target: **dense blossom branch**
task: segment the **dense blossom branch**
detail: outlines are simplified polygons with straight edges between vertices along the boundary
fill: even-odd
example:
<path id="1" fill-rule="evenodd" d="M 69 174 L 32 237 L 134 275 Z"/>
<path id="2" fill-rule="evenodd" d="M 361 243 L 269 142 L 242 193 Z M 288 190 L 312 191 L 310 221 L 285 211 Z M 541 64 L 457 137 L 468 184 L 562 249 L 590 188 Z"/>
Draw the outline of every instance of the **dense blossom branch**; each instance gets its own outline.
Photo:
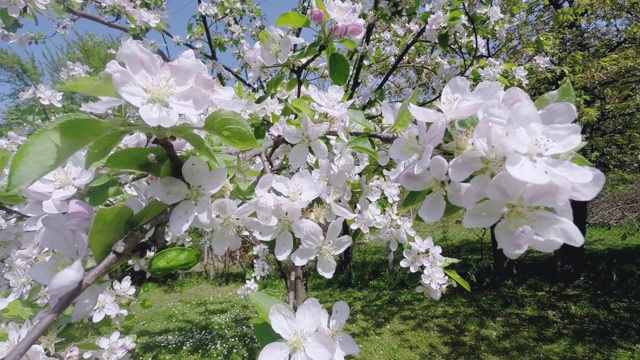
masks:
<path id="1" fill-rule="evenodd" d="M 62 296 L 51 310 L 38 321 L 23 340 L 19 342 L 7 356 L 5 360 L 20 360 L 23 356 L 31 347 L 47 330 L 53 323 L 81 293 L 103 276 L 116 264 L 121 260 L 139 243 L 144 239 L 147 233 L 159 225 L 168 221 L 171 212 L 171 208 L 130 232 L 113 246 L 111 251 L 102 262 L 85 274 L 82 280 L 73 290 Z"/>

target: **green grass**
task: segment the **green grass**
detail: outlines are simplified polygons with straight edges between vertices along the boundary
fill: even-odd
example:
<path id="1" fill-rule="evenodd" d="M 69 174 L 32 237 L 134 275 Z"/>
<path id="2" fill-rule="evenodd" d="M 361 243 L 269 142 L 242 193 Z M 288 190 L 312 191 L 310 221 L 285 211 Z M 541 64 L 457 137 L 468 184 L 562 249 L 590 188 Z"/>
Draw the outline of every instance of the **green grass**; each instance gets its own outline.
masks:
<path id="1" fill-rule="evenodd" d="M 310 271 L 308 295 L 317 298 L 329 309 L 335 301 L 346 300 L 352 308 L 346 331 L 351 333 L 361 347 L 361 359 L 640 359 L 640 312 L 637 302 L 640 297 L 640 234 L 632 228 L 590 228 L 586 247 L 586 270 L 579 280 L 568 285 L 556 281 L 553 256 L 549 254 L 530 253 L 517 263 L 517 273 L 500 286 L 489 281 L 491 257 L 487 236 L 482 243 L 475 236 L 456 235 L 454 225 L 446 227 L 446 241 L 440 241 L 445 255 L 464 259 L 455 269 L 464 277 L 471 280 L 472 292 L 457 288 L 450 291 L 439 301 L 427 300 L 415 292 L 406 271 L 389 272 L 386 268 L 386 250 L 381 244 L 359 244 L 354 248 L 353 275 L 347 279 L 343 273 L 326 282 Z M 251 306 L 234 294 L 240 283 L 225 285 L 193 278 L 182 284 L 175 280 L 162 285 L 147 282 L 138 300 L 149 299 L 155 305 L 149 309 L 132 306 L 137 318 L 125 325 L 124 333 L 136 333 L 138 345 L 133 357 L 137 359 L 254 359 L 259 351 L 251 329 L 251 318 L 256 314 Z M 261 284 L 262 289 L 275 295 L 284 295 L 283 281 L 273 278 Z M 436 242 L 444 236 L 432 227 L 421 231 L 433 233 Z M 353 282 L 351 287 L 341 286 L 347 280 Z M 622 233 L 629 234 L 622 240 Z"/>

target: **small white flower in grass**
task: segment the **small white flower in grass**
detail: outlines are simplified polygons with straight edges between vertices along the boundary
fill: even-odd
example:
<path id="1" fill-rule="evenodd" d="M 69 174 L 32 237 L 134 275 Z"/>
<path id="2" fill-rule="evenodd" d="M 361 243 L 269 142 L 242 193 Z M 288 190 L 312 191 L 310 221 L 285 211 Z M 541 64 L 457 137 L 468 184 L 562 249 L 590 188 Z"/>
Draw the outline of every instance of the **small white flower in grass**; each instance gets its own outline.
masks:
<path id="1" fill-rule="evenodd" d="M 333 357 L 334 360 L 343 360 L 345 355 L 358 355 L 360 351 L 359 347 L 351 336 L 343 332 L 343 329 L 350 314 L 350 309 L 347 303 L 343 301 L 339 301 L 334 304 L 331 317 L 329 319 L 328 312 L 324 309 L 322 309 L 321 320 L 321 327 L 328 336 L 333 340 L 336 345 L 336 351 Z"/>
<path id="2" fill-rule="evenodd" d="M 259 356 L 258 360 L 286 360 L 290 359 L 301 360 L 328 360 L 332 359 L 336 350 L 336 346 L 332 339 L 323 332 L 318 331 L 320 323 L 322 308 L 319 302 L 315 298 L 310 298 L 299 307 L 295 315 L 285 306 L 278 304 L 273 305 L 270 309 L 269 314 L 270 323 L 274 331 L 282 336 L 283 340 L 271 343 L 265 346 Z"/>
<path id="3" fill-rule="evenodd" d="M 344 218 L 338 218 L 329 225 L 327 232 L 326 237 L 322 237 L 322 231 L 318 225 L 308 220 L 299 222 L 294 225 L 294 234 L 302 240 L 302 245 L 293 253 L 291 257 L 293 261 L 298 267 L 306 264 L 311 260 L 318 258 L 317 267 L 318 273 L 326 278 L 331 278 L 335 272 L 336 264 L 334 256 L 338 255 L 345 251 L 352 243 L 352 238 L 348 235 L 339 236 L 342 229 Z"/>
<path id="4" fill-rule="evenodd" d="M 209 224 L 211 215 L 210 208 L 212 195 L 221 189 L 226 180 L 226 171 L 222 168 L 210 170 L 205 161 L 197 157 L 192 157 L 183 164 L 182 172 L 183 177 L 191 187 L 181 180 L 173 177 L 167 177 L 154 181 L 149 187 L 150 192 L 161 201 L 167 204 L 174 204 L 180 202 L 172 212 L 169 222 L 169 232 L 174 235 L 180 235 L 188 229 L 196 216 L 201 224 Z"/>

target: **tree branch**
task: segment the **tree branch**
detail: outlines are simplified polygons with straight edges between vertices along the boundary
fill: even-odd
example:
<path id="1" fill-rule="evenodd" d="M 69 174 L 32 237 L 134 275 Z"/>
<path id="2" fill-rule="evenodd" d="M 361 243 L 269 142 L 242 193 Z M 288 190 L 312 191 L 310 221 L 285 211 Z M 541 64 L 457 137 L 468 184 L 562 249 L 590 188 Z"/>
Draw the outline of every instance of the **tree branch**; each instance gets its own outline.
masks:
<path id="1" fill-rule="evenodd" d="M 215 58 L 207 54 L 203 54 L 203 56 L 210 60 L 214 61 L 221 66 L 222 66 L 225 71 L 229 73 L 235 78 L 254 92 L 258 91 L 256 87 L 250 84 L 245 79 L 232 69 L 225 65 L 221 63 Z M 195 51 L 200 51 L 200 49 L 189 43 L 182 42 L 183 45 L 188 48 Z M 175 36 L 167 30 L 163 29 L 162 33 L 173 38 Z"/>
<path id="2" fill-rule="evenodd" d="M 370 133 L 366 132 L 349 132 L 350 135 L 358 137 L 361 136 L 366 136 L 372 138 L 378 139 L 384 142 L 390 143 L 396 140 L 399 136 L 397 135 L 384 133 L 374 132 Z M 331 136 L 338 136 L 338 133 L 335 131 L 329 131 L 325 134 Z"/>
<path id="3" fill-rule="evenodd" d="M 215 48 L 207 19 L 205 15 L 201 13 L 200 15 L 200 19 L 204 25 L 204 29 L 210 51 L 210 58 L 214 61 L 218 62 L 218 60 Z M 225 81 L 220 71 L 217 71 L 217 77 L 221 85 L 225 87 Z M 198 5 L 202 4 L 202 0 L 198 0 Z"/>
<path id="4" fill-rule="evenodd" d="M 361 84 L 359 77 L 364 63 L 365 55 L 364 53 L 361 53 L 358 58 L 354 73 L 353 80 L 350 93 L 347 100 L 352 100 L 354 96 L 357 89 Z M 367 47 L 370 43 L 372 34 L 375 28 L 377 17 L 372 22 L 368 24 L 365 34 L 364 42 Z M 375 0 L 372 11 L 373 9 L 374 16 L 377 11 L 379 0 Z"/>
<path id="5" fill-rule="evenodd" d="M 4 205 L 0 205 L 0 211 L 3 211 L 7 213 L 19 216 L 24 218 L 28 218 L 31 216 L 22 213 L 18 211 Z"/>
<path id="6" fill-rule="evenodd" d="M 408 43 L 406 45 L 403 50 L 398 56 L 390 69 L 385 75 L 380 83 L 375 90 L 376 92 L 383 88 L 386 83 L 387 82 L 403 60 L 406 55 L 410 50 L 419 40 L 426 30 L 427 25 L 425 24 L 416 34 L 414 38 Z"/>
<path id="7" fill-rule="evenodd" d="M 125 26 L 115 23 L 109 22 L 99 17 L 83 11 L 79 10 L 65 4 L 65 10 L 69 13 L 80 18 L 83 18 L 100 24 L 119 31 L 129 34 L 129 29 Z M 166 62 L 170 61 L 167 55 L 162 51 L 158 49 L 157 54 Z M 142 41 L 143 37 L 139 34 L 132 34 L 133 39 Z"/>

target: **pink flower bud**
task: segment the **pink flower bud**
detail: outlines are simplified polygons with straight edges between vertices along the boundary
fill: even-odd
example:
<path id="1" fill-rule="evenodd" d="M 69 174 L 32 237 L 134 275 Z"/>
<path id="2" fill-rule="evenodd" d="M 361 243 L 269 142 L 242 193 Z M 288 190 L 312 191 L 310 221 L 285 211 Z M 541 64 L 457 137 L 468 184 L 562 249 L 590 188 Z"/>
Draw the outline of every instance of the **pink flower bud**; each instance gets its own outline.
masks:
<path id="1" fill-rule="evenodd" d="M 320 9 L 314 8 L 316 9 L 312 9 L 310 13 L 310 19 L 314 22 L 318 24 L 320 24 L 323 22 L 324 18 L 324 11 Z"/>
<path id="2" fill-rule="evenodd" d="M 332 32 L 337 38 L 343 38 L 346 36 L 347 32 L 347 26 L 339 24 L 338 24 L 334 26 Z"/>
<path id="3" fill-rule="evenodd" d="M 356 37 L 360 36 L 363 32 L 364 31 L 363 27 L 359 24 L 355 23 L 349 24 L 347 32 L 350 37 Z"/>

